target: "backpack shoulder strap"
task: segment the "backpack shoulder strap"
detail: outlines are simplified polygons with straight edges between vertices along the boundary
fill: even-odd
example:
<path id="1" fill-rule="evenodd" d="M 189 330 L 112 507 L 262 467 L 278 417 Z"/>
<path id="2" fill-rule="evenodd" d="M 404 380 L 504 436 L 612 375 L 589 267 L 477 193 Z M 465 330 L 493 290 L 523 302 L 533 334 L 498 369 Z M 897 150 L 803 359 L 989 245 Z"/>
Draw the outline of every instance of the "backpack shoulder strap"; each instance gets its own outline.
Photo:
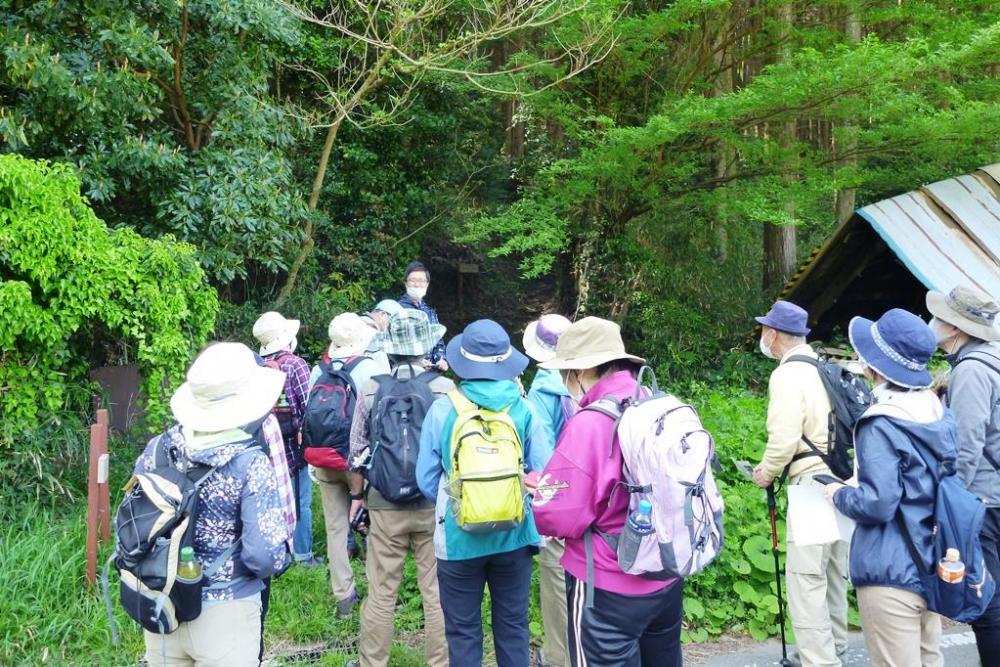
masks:
<path id="1" fill-rule="evenodd" d="M 429 385 L 436 379 L 442 375 L 435 371 L 426 371 L 417 375 L 416 375 L 414 379 L 427 385 Z"/>
<path id="2" fill-rule="evenodd" d="M 795 362 L 800 362 L 807 363 L 813 366 L 818 368 L 820 361 L 818 358 L 811 357 L 807 355 L 794 355 L 788 358 L 784 363 Z"/>
<path id="3" fill-rule="evenodd" d="M 625 411 L 620 401 L 610 397 L 605 397 L 588 405 L 581 409 L 597 412 L 605 415 L 616 421 L 616 425 Z"/>
<path id="4" fill-rule="evenodd" d="M 971 360 L 978 361 L 988 367 L 995 372 L 1000 373 L 1000 358 L 987 352 L 979 350 L 975 350 L 967 354 L 958 360 L 955 364 L 956 367 L 963 362 L 967 360 Z"/>
<path id="5" fill-rule="evenodd" d="M 478 410 L 478 406 L 465 396 L 460 389 L 455 389 L 447 394 L 454 407 L 459 414 L 471 412 Z"/>
<path id="6" fill-rule="evenodd" d="M 369 357 L 362 355 L 351 358 L 346 361 L 343 365 L 340 370 L 350 373 L 359 365 L 364 361 L 369 360 Z"/>

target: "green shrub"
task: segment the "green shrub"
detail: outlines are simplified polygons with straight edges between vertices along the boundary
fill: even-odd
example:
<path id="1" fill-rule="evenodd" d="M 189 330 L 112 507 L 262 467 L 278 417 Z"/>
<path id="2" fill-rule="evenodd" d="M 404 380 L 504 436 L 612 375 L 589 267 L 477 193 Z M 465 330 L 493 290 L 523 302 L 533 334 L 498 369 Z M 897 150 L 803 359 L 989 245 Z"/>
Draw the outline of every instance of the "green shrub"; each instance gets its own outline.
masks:
<path id="1" fill-rule="evenodd" d="M 180 380 L 189 360 L 213 328 L 218 307 L 216 294 L 207 284 L 192 247 L 168 238 L 149 240 L 126 228 L 111 230 L 98 219 L 80 193 L 79 181 L 70 166 L 0 154 L 0 397 L 1 426 L 0 447 L 9 448 L 12 430 L 27 428 L 45 414 L 63 409 L 68 388 L 84 380 L 88 367 L 122 359 L 138 364 L 143 380 L 147 414 L 154 422 L 165 415 L 165 396 Z"/>

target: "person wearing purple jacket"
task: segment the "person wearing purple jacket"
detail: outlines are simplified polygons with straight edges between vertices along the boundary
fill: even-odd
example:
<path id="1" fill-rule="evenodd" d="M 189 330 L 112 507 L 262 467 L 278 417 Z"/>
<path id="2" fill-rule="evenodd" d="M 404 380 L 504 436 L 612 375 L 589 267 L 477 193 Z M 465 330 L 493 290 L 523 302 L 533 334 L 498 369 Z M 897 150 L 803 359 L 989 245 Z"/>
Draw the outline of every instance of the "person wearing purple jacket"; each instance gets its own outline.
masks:
<path id="1" fill-rule="evenodd" d="M 615 420 L 603 413 L 585 408 L 605 397 L 622 399 L 636 395 L 637 372 L 644 359 L 627 353 L 617 323 L 589 316 L 571 325 L 557 342 L 555 358 L 539 366 L 559 371 L 570 394 L 579 400 L 581 410 L 567 421 L 554 453 L 537 482 L 533 505 L 536 524 L 541 534 L 566 539 L 562 565 L 566 569 L 569 649 L 572 666 L 669 667 L 682 665 L 680 634 L 683 611 L 683 580 L 658 581 L 623 573 L 613 549 L 602 539 L 593 539 L 593 607 L 585 605 L 588 571 L 584 536 L 591 527 L 611 535 L 620 534 L 627 518 L 629 493 L 612 493 L 624 481 L 622 452 L 615 436 Z"/>

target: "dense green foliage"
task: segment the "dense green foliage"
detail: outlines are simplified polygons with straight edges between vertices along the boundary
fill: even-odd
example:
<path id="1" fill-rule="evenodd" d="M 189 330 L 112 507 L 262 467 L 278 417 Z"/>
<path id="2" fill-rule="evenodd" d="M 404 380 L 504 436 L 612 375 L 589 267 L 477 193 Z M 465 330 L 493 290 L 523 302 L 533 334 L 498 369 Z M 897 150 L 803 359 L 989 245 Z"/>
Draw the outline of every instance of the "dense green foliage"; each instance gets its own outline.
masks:
<path id="1" fill-rule="evenodd" d="M 144 238 L 128 227 L 110 231 L 80 196 L 80 185 L 73 171 L 65 165 L 36 162 L 14 155 L 0 156 L 0 388 L 0 411 L 3 415 L 3 445 L 11 446 L 7 438 L 47 417 L 60 412 L 91 364 L 124 358 L 139 365 L 144 377 L 144 387 L 153 418 L 163 415 L 164 388 L 178 384 L 193 352 L 202 344 L 213 327 L 218 305 L 189 246 L 165 238 L 158 240 Z"/>
<path id="2" fill-rule="evenodd" d="M 601 315 L 621 321 L 631 350 L 645 356 L 702 410 L 724 460 L 760 457 L 764 400 L 756 394 L 768 371 L 760 359 L 731 351 L 745 342 L 753 314 L 773 299 L 784 277 L 852 208 L 999 160 L 1000 124 L 1000 4 L 987 0 L 822 0 L 794 3 L 778 0 L 525 0 L 516 7 L 538 7 L 537 22 L 482 39 L 493 15 L 472 3 L 390 1 L 357 5 L 341 0 L 98 0 L 0 1 L 0 472 L 2 517 L 17 514 L 9 488 L 46 500 L 78 489 L 91 387 L 84 380 L 88 368 L 106 363 L 140 365 L 155 427 L 165 418 L 164 399 L 208 336 L 249 342 L 253 320 L 280 300 L 283 313 L 302 320 L 301 349 L 311 358 L 323 351 L 330 317 L 401 293 L 401 269 L 413 258 L 423 258 L 434 272 L 429 297 L 452 334 L 476 317 L 495 317 L 517 337 L 526 320 L 544 311 Z M 686 637 L 698 641 L 733 627 L 759 638 L 775 630 L 775 604 L 763 493 L 724 471 L 729 542 L 721 564 L 690 583 Z M 51 565 L 60 593 L 46 604 L 68 610 L 43 628 L 15 614 L 0 637 L 31 627 L 0 661 L 99 641 L 99 632 L 73 625 L 94 615 L 94 601 L 77 596 L 72 566 L 58 566 L 35 545 L 17 553 Z M 356 622 L 336 624 L 320 572 L 292 572 L 287 589 L 308 602 L 275 611 L 277 636 L 302 643 L 356 632 Z M 74 515 L 51 554 L 79 549 L 79 517 Z M 458 264 L 475 264 L 479 272 L 459 295 Z M 399 623 L 406 632 L 420 624 L 409 601 Z M 45 518 L 12 525 L 23 532 L 40 532 Z M 767 234 L 791 241 L 776 251 Z"/>

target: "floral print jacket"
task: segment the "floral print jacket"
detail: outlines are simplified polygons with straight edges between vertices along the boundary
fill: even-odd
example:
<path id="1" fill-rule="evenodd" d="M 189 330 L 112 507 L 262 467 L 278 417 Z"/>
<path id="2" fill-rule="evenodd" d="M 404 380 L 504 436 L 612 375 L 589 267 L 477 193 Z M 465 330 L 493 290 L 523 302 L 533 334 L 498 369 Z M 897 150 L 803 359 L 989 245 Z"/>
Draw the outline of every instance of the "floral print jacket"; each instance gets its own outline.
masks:
<path id="1" fill-rule="evenodd" d="M 161 446 L 176 446 L 183 458 L 190 462 L 216 467 L 199 490 L 198 514 L 194 534 L 194 546 L 196 557 L 204 569 L 208 568 L 219 556 L 237 540 L 241 540 L 234 552 L 206 583 L 204 600 L 230 600 L 254 596 L 263 589 L 263 579 L 280 572 L 286 563 L 288 528 L 274 468 L 267 454 L 254 446 L 247 438 L 235 442 L 222 440 L 218 445 L 189 445 L 188 440 L 198 442 L 193 436 L 187 436 L 178 424 L 150 440 L 136 464 L 135 472 L 151 471 L 154 467 L 153 453 L 158 440 Z M 211 584 L 225 584 L 211 590 L 206 589 Z"/>

